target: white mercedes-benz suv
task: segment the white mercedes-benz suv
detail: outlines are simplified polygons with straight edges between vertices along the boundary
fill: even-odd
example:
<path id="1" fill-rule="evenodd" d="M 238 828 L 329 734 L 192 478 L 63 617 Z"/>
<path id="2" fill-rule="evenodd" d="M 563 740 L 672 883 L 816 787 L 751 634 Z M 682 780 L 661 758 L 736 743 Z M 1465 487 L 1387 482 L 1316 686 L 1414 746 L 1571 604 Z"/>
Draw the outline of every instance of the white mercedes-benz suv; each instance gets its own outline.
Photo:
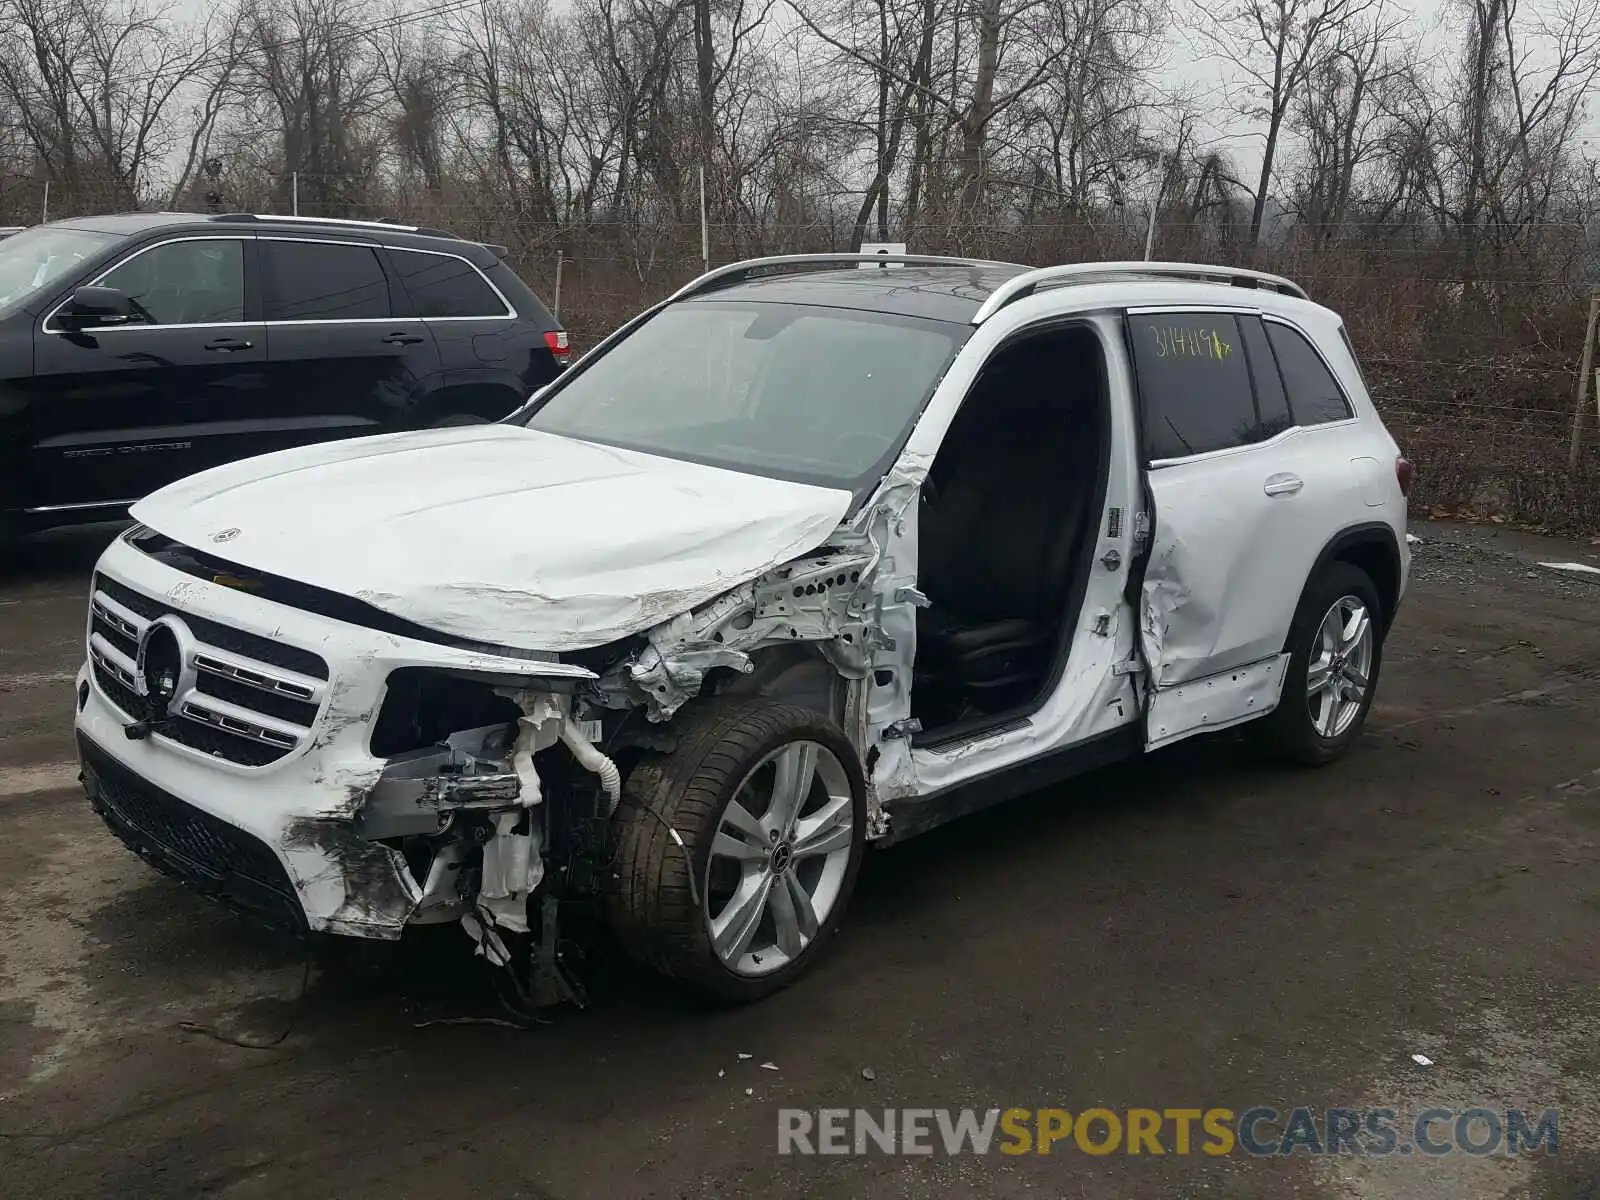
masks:
<path id="1" fill-rule="evenodd" d="M 1174 263 L 1091 263 L 1040 269 L 948 258 L 829 255 L 756 260 L 711 272 L 622 327 L 509 418 L 492 424 L 361 438 L 267 455 L 193 475 L 143 500 L 95 569 L 75 721 L 86 791 L 106 823 L 138 853 L 200 890 L 298 933 L 395 940 L 410 924 L 460 922 L 491 961 L 534 976 L 542 995 L 575 994 L 567 914 L 582 906 L 639 962 L 715 997 L 747 1001 L 781 988 L 814 963 L 841 922 L 865 851 L 1090 767 L 1234 725 L 1277 754 L 1308 766 L 1335 760 L 1362 730 L 1410 565 L 1405 528 L 1410 466 L 1376 414 L 1340 318 L 1286 279 L 1238 269 Z"/>

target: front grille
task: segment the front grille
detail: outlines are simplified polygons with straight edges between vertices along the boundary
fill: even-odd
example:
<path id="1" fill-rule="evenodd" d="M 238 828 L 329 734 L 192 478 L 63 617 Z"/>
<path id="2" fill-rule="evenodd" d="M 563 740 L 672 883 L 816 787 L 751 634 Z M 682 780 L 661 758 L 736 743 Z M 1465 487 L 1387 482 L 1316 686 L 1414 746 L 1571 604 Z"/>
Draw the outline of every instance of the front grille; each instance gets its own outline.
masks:
<path id="1" fill-rule="evenodd" d="M 318 714 L 328 678 L 328 665 L 316 654 L 180 611 L 97 573 L 91 603 L 88 651 L 97 685 L 108 700 L 134 720 L 155 720 L 154 733 L 207 754 L 250 767 L 268 766 L 307 741 Z M 175 714 L 156 713 L 147 699 L 138 664 L 140 640 L 151 622 L 170 614 L 178 617 L 194 637 L 184 665 L 192 669 L 192 685 L 175 701 Z"/>
<path id="2" fill-rule="evenodd" d="M 279 859 L 263 842 L 243 831 L 158 789 L 124 768 L 92 742 L 80 735 L 79 749 L 89 801 L 110 829 L 142 858 L 205 895 L 251 914 L 288 933 L 301 935 L 306 929 L 304 914 L 293 887 Z"/>
<path id="3" fill-rule="evenodd" d="M 185 615 L 184 619 L 200 639 L 224 650 L 324 681 L 328 678 L 328 665 L 316 654 L 198 617 Z M 148 621 L 178 610 L 163 602 L 146 596 L 98 573 L 94 580 L 95 590 L 101 591 Z"/>

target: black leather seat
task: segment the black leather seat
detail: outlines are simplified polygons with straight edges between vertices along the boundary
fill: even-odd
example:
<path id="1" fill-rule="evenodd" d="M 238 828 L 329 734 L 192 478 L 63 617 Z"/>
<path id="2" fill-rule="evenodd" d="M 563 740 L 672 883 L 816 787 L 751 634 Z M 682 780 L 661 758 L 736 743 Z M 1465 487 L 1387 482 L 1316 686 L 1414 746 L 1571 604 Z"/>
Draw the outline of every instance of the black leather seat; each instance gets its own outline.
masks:
<path id="1" fill-rule="evenodd" d="M 958 697 L 990 712 L 1024 702 L 1042 684 L 1053 663 L 1069 587 L 1089 521 L 1099 450 L 1098 422 L 1091 413 L 1076 412 L 1059 392 L 1048 402 L 1034 402 L 1021 412 L 1013 394 L 990 408 L 991 418 L 952 432 L 962 453 L 925 494 L 919 529 L 919 586 L 932 605 L 919 611 L 915 688 L 951 699 Z M 1031 392 L 1060 389 L 1063 381 L 1034 380 Z M 989 405 L 969 406 L 980 413 Z"/>

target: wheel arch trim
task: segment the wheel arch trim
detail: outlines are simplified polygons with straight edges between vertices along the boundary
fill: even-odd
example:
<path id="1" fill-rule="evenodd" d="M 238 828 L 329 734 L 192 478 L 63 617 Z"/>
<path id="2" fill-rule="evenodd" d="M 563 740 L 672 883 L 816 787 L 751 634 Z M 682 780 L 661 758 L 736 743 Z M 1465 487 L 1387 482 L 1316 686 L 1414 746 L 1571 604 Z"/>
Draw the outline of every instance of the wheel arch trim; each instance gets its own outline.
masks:
<path id="1" fill-rule="evenodd" d="M 1384 607 L 1383 624 L 1385 632 L 1394 619 L 1400 599 L 1402 582 L 1402 563 L 1398 538 L 1392 526 L 1384 521 L 1370 521 L 1347 526 L 1330 538 L 1318 555 L 1307 575 L 1300 598 L 1301 603 L 1315 580 L 1335 561 L 1346 561 L 1366 571 L 1358 558 L 1350 557 L 1352 551 L 1378 551 L 1391 578 L 1371 578 Z"/>

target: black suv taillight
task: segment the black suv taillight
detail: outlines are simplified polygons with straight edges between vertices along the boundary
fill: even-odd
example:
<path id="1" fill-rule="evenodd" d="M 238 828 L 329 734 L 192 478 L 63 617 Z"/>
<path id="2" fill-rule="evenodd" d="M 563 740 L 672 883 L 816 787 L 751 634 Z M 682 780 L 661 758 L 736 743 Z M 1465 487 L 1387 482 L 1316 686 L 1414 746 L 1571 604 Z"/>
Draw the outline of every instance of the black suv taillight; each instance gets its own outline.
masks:
<path id="1" fill-rule="evenodd" d="M 546 345 L 558 363 L 564 366 L 568 364 L 570 350 L 568 334 L 563 330 L 545 332 L 544 337 Z"/>

